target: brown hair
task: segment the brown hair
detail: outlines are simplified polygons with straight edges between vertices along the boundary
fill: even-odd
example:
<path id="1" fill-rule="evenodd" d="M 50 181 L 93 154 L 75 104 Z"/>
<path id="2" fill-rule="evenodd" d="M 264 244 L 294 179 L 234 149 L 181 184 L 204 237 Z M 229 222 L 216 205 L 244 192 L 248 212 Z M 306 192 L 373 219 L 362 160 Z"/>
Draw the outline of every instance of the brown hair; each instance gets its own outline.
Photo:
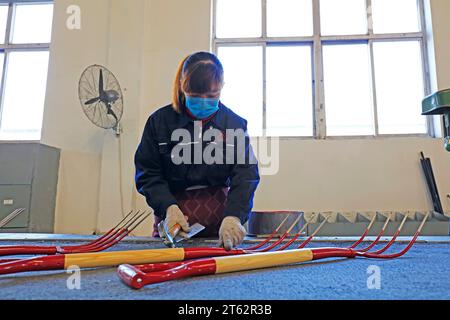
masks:
<path id="1" fill-rule="evenodd" d="M 207 52 L 198 52 L 183 59 L 178 68 L 173 87 L 173 107 L 176 112 L 181 113 L 185 105 L 185 92 L 191 93 L 202 94 L 209 92 L 216 88 L 222 89 L 224 82 L 224 73 L 222 64 L 216 56 Z"/>

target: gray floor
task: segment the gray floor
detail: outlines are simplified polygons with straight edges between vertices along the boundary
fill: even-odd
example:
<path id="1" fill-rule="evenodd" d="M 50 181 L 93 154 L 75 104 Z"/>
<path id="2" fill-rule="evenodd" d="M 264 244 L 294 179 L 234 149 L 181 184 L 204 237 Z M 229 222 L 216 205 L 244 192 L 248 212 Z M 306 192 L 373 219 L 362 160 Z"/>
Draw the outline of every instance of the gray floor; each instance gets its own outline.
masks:
<path id="1" fill-rule="evenodd" d="M 0 299 L 33 299 L 83 300 L 112 299 L 138 300 L 145 299 L 168 300 L 238 300 L 242 299 L 259 300 L 347 299 L 363 299 L 367 300 L 390 299 L 450 299 L 450 243 L 419 243 L 402 259 L 384 261 L 360 259 L 353 260 L 337 259 L 279 268 L 222 275 L 200 277 L 149 286 L 139 291 L 131 290 L 123 284 L 115 274 L 115 268 L 91 270 L 83 270 L 81 274 L 81 290 L 69 290 L 66 285 L 70 275 L 62 271 L 42 272 L 0 276 Z M 381 272 L 381 290 L 371 290 L 367 289 L 368 268 L 373 265 L 377 266 Z M 139 243 L 128 242 L 117 246 L 113 250 L 145 249 L 161 247 L 157 242 Z M 347 243 L 321 243 L 312 243 L 309 247 L 326 246 L 345 246 Z M 21 242 L 0 241 L 0 245 L 17 244 Z M 212 246 L 211 242 L 206 243 L 194 242 L 199 246 Z M 405 245 L 399 244 L 394 246 L 392 250 L 399 250 Z M 51 242 L 39 242 L 39 244 L 56 244 Z"/>

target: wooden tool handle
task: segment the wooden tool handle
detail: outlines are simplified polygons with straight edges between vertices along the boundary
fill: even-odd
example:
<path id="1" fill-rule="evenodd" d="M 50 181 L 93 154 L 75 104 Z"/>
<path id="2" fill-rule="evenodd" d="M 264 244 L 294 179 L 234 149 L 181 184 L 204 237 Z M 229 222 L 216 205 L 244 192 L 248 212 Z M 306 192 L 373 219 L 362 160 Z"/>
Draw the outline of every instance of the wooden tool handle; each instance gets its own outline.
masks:
<path id="1" fill-rule="evenodd" d="M 179 233 L 181 229 L 181 225 L 179 224 L 175 224 L 174 226 L 170 228 L 169 232 L 173 239 L 178 233 Z"/>

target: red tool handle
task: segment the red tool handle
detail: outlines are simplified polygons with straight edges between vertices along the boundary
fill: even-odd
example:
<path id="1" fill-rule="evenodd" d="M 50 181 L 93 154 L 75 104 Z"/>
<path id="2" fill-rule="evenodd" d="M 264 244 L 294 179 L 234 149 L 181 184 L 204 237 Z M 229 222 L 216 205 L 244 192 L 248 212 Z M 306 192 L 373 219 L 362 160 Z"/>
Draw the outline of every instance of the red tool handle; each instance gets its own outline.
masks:
<path id="1" fill-rule="evenodd" d="M 216 270 L 216 264 L 214 259 L 203 259 L 205 260 L 194 261 L 182 264 L 177 267 L 168 270 L 146 273 L 131 265 L 120 265 L 117 271 L 118 275 L 125 284 L 135 289 L 140 289 L 144 286 L 193 276 L 215 274 Z"/>
<path id="2" fill-rule="evenodd" d="M 12 262 L 21 260 L 23 259 L 0 259 L 0 264 Z"/>
<path id="3" fill-rule="evenodd" d="M 19 255 L 55 255 L 57 252 L 57 247 L 49 246 L 2 246 L 4 247 L 0 247 L 0 256 Z"/>
<path id="4" fill-rule="evenodd" d="M 135 265 L 132 267 L 144 273 L 149 273 L 167 270 L 175 268 L 181 265 L 186 263 L 188 261 L 182 261 L 178 262 L 160 263 L 147 264 L 139 265 Z"/>
<path id="5" fill-rule="evenodd" d="M 50 270 L 59 270 L 64 269 L 65 263 L 65 259 L 64 255 L 56 255 L 54 256 L 47 256 L 41 257 L 22 260 L 13 261 L 1 264 L 0 265 L 0 274 L 10 274 L 15 273 L 35 271 Z"/>

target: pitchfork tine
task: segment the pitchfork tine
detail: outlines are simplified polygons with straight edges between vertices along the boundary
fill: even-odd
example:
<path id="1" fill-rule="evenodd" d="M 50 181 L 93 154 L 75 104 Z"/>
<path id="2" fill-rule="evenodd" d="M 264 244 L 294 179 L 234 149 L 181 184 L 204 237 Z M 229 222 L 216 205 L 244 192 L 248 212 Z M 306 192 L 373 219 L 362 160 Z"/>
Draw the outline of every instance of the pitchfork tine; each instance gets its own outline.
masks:
<path id="1" fill-rule="evenodd" d="M 112 244 L 107 246 L 108 243 L 113 242 L 115 238 L 116 238 L 122 234 L 124 229 L 123 228 L 128 225 L 131 221 L 127 221 L 131 215 L 131 219 L 139 215 L 140 211 L 135 212 L 131 211 L 115 227 L 111 229 L 105 234 L 94 241 L 87 244 L 74 246 L 66 246 L 61 248 L 60 253 L 79 253 L 93 251 L 98 251 L 98 248 L 104 248 L 102 247 L 109 248 Z"/>
<path id="2" fill-rule="evenodd" d="M 274 237 L 279 231 L 288 219 L 289 218 L 289 214 L 280 224 L 275 230 L 269 237 L 259 244 L 245 249 L 248 250 L 255 250 L 259 249 L 265 245 L 274 238 Z"/>
<path id="3" fill-rule="evenodd" d="M 123 228 L 127 225 L 128 225 L 130 221 L 126 221 L 132 219 L 138 215 L 139 215 L 140 211 L 135 212 L 132 210 L 114 227 L 102 236 L 95 240 L 90 243 L 82 245 L 67 247 L 65 248 L 70 249 L 86 249 L 86 250 L 91 248 L 94 247 L 94 248 L 107 242 L 111 240 L 110 239 L 115 237 L 122 232 Z"/>
<path id="4" fill-rule="evenodd" d="M 313 239 L 327 222 L 328 221 L 328 217 L 325 217 L 324 221 L 320 224 L 310 237 L 307 238 L 298 248 L 298 249 L 302 249 L 313 240 Z"/>
<path id="5" fill-rule="evenodd" d="M 282 251 L 284 250 L 293 244 L 302 234 L 306 229 L 308 227 L 309 223 L 307 222 L 295 236 L 287 243 L 283 246 L 280 248 L 276 250 L 278 251 Z"/>
<path id="6" fill-rule="evenodd" d="M 418 229 L 409 243 L 406 248 L 404 248 L 401 252 L 393 254 L 385 254 L 385 255 L 377 253 L 362 252 L 358 252 L 357 255 L 363 257 L 369 258 L 384 259 L 393 259 L 401 257 L 409 251 L 415 243 L 421 232 L 430 214 L 428 212 L 427 214 L 424 218 Z"/>
<path id="7" fill-rule="evenodd" d="M 373 248 L 379 241 L 383 235 L 388 225 L 391 220 L 390 216 L 388 216 L 385 223 L 377 237 L 370 245 L 365 248 L 361 249 L 360 249 L 357 251 L 363 252 L 367 252 Z"/>
<path id="8" fill-rule="evenodd" d="M 380 250 L 373 252 L 373 254 L 381 254 L 388 250 L 392 245 L 395 241 L 399 235 L 408 217 L 406 214 L 405 216 L 401 223 L 399 227 L 388 244 Z M 428 215 L 427 216 L 428 218 Z M 421 228 L 420 229 L 421 231 Z"/>
<path id="9" fill-rule="evenodd" d="M 129 218 L 129 216 L 133 214 L 133 210 L 132 210 L 115 226 L 106 233 L 95 240 L 89 243 L 80 245 L 68 246 L 63 247 L 63 250 L 74 250 L 79 249 L 79 250 L 83 249 L 87 249 L 91 247 L 96 246 L 106 241 L 111 237 L 119 230 L 122 228 L 122 224 Z M 139 213 L 139 211 L 135 214 L 133 215 L 135 215 Z"/>
<path id="10" fill-rule="evenodd" d="M 141 213 L 139 210 L 137 213 L 133 215 L 130 221 L 129 221 L 119 229 L 105 241 L 101 244 L 102 249 L 103 248 L 107 248 L 118 242 L 126 236 L 129 232 L 129 228 L 139 219 L 144 215 L 147 213 L 145 211 Z"/>
<path id="11" fill-rule="evenodd" d="M 295 226 L 300 221 L 301 217 L 300 215 L 288 229 L 284 234 L 279 240 L 275 242 L 271 245 L 266 248 L 257 251 L 260 252 L 266 252 L 274 248 L 284 241 L 284 240 L 290 233 Z"/>
<path id="12" fill-rule="evenodd" d="M 376 219 L 377 215 L 375 214 L 365 231 L 359 240 L 354 243 L 350 248 L 351 249 L 353 249 L 357 247 L 365 238 L 372 227 Z"/>
<path id="13" fill-rule="evenodd" d="M 111 242 L 106 245 L 104 245 L 100 248 L 98 249 L 103 250 L 104 250 L 116 244 L 126 237 L 134 230 L 145 220 L 152 214 L 150 213 L 146 214 L 145 210 L 141 215 L 135 219 L 131 225 L 127 227 L 127 229 L 123 229 L 123 232 L 119 233 Z M 133 227 L 132 225 L 137 221 L 137 222 Z M 128 228 L 132 227 L 129 230 Z"/>
<path id="14" fill-rule="evenodd" d="M 141 219 L 133 226 L 130 228 L 128 233 L 131 233 L 133 231 L 142 223 L 151 215 L 151 212 L 147 213 L 144 211 L 143 215 L 140 216 Z"/>

